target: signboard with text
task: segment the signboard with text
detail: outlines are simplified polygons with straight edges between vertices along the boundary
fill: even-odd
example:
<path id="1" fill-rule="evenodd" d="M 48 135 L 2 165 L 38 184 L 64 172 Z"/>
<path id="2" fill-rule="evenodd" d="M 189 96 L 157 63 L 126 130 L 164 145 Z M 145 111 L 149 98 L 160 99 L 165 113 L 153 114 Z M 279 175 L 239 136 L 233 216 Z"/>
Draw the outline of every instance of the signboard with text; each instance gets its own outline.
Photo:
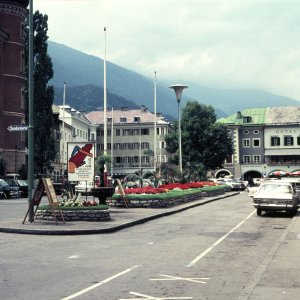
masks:
<path id="1" fill-rule="evenodd" d="M 95 148 L 95 144 L 87 142 L 78 142 L 80 143 L 68 142 L 68 181 L 93 181 L 94 175 L 94 170 Z"/>

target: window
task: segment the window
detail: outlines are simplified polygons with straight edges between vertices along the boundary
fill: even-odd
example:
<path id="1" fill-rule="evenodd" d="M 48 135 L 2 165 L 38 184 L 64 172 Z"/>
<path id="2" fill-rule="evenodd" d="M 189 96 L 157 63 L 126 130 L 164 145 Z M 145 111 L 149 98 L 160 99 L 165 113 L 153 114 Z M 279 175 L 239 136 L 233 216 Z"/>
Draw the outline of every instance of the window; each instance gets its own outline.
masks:
<path id="1" fill-rule="evenodd" d="M 120 118 L 120 122 L 126 123 L 125 122 L 127 121 L 126 117 L 122 117 Z"/>
<path id="2" fill-rule="evenodd" d="M 260 147 L 260 139 L 253 139 L 253 147 Z"/>
<path id="3" fill-rule="evenodd" d="M 249 164 L 250 162 L 250 155 L 244 155 L 243 157 L 243 161 L 245 164 Z"/>
<path id="4" fill-rule="evenodd" d="M 271 137 L 271 146 L 280 146 L 280 137 Z"/>
<path id="5" fill-rule="evenodd" d="M 253 162 L 256 163 L 260 163 L 260 155 L 254 155 L 253 158 Z"/>
<path id="6" fill-rule="evenodd" d="M 253 134 L 259 134 L 259 130 L 255 130 L 254 129 Z"/>
<path id="7" fill-rule="evenodd" d="M 249 148 L 250 146 L 250 139 L 243 139 L 243 147 L 245 148 Z"/>
<path id="8" fill-rule="evenodd" d="M 143 128 L 145 129 L 141 129 L 141 135 L 149 135 L 149 128 Z"/>
<path id="9" fill-rule="evenodd" d="M 140 122 L 140 117 L 136 116 L 135 116 L 133 121 L 136 122 Z"/>
<path id="10" fill-rule="evenodd" d="M 108 117 L 107 120 L 108 123 L 111 123 L 112 121 L 112 117 Z"/>
<path id="11" fill-rule="evenodd" d="M 23 87 L 21 90 L 21 103 L 20 108 L 23 110 L 25 110 L 25 90 Z"/>
<path id="12" fill-rule="evenodd" d="M 225 161 L 225 163 L 232 164 L 233 163 L 233 159 L 232 155 L 231 155 L 227 157 Z"/>
<path id="13" fill-rule="evenodd" d="M 251 123 L 252 119 L 250 116 L 247 116 L 243 117 L 243 123 Z"/>
<path id="14" fill-rule="evenodd" d="M 21 52 L 21 61 L 20 68 L 20 72 L 25 73 L 26 69 L 25 71 L 25 53 L 23 49 Z"/>
<path id="15" fill-rule="evenodd" d="M 141 159 L 142 159 L 142 163 L 149 163 L 149 157 L 147 156 L 142 156 Z"/>
<path id="16" fill-rule="evenodd" d="M 297 145 L 300 145 L 300 136 L 298 136 L 297 139 Z"/>
<path id="17" fill-rule="evenodd" d="M 293 137 L 291 136 L 285 136 L 284 139 L 284 146 L 292 146 L 294 144 Z"/>
<path id="18" fill-rule="evenodd" d="M 249 130 L 244 130 L 243 133 L 245 134 L 249 134 Z"/>
<path id="19" fill-rule="evenodd" d="M 120 129 L 116 129 L 116 136 L 120 136 Z"/>
<path id="20" fill-rule="evenodd" d="M 149 149 L 149 143 L 147 142 L 142 142 L 141 145 L 141 149 Z"/>

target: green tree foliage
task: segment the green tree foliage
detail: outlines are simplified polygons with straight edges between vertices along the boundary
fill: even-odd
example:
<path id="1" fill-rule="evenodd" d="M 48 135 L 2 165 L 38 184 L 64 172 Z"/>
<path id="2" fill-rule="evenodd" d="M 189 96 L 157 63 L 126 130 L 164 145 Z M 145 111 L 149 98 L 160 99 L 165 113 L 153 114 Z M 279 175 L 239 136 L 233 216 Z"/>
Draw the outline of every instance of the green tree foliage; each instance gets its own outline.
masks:
<path id="1" fill-rule="evenodd" d="M 189 179 L 204 178 L 207 170 L 211 169 L 215 169 L 222 166 L 226 157 L 233 154 L 233 148 L 231 139 L 228 134 L 225 126 L 216 122 L 216 116 L 213 107 L 189 101 L 186 105 L 182 112 L 181 125 L 183 166 L 186 175 Z M 166 140 L 167 144 L 167 150 L 172 153 L 176 153 L 178 149 L 178 132 L 176 127 L 176 130 L 168 136 Z"/>
<path id="2" fill-rule="evenodd" d="M 40 13 L 36 11 L 33 16 L 34 37 L 33 46 L 34 68 L 34 96 L 33 111 L 34 133 L 34 163 L 35 173 L 47 173 L 47 171 L 51 170 L 51 162 L 55 157 L 55 142 L 51 134 L 51 130 L 53 123 L 52 107 L 54 96 L 54 91 L 53 86 L 48 85 L 49 80 L 53 77 L 53 67 L 51 59 L 47 53 L 48 47 L 48 38 L 47 34 L 48 28 L 48 16 Z"/>

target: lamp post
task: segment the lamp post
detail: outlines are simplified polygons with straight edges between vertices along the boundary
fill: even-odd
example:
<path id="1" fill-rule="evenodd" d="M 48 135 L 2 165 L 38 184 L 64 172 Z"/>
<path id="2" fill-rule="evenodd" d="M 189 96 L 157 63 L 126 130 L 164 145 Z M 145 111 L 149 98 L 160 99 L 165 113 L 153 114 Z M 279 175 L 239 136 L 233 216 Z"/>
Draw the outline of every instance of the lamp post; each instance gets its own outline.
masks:
<path id="1" fill-rule="evenodd" d="M 178 105 L 178 130 L 179 148 L 179 168 L 181 176 L 182 176 L 182 155 L 181 136 L 181 128 L 180 109 L 180 103 L 183 89 L 188 88 L 189 87 L 184 85 L 178 84 L 168 87 L 174 89 L 175 92 Z"/>
<path id="2" fill-rule="evenodd" d="M 33 197 L 33 187 L 34 165 L 34 137 L 33 114 L 33 103 L 34 93 L 33 70 L 33 33 L 34 35 L 33 28 L 33 0 L 30 0 L 29 3 L 30 4 L 29 9 L 29 31 L 28 42 L 29 46 L 28 77 L 28 193 L 29 215 L 29 221 L 32 222 L 34 221 L 34 209 L 32 195 Z"/>

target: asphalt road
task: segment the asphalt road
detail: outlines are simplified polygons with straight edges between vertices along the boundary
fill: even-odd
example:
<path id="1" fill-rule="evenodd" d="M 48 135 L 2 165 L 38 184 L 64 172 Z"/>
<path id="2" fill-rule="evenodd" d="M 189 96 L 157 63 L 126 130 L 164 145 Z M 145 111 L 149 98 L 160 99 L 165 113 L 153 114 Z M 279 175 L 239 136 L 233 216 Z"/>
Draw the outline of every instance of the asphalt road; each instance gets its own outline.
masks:
<path id="1" fill-rule="evenodd" d="M 247 296 L 253 282 L 259 281 L 260 267 L 281 237 L 283 232 L 292 220 L 283 213 L 270 214 L 259 218 L 251 205 L 251 200 L 244 191 L 239 195 L 203 205 L 183 212 L 123 230 L 112 234 L 79 236 L 43 236 L 0 233 L 0 300 L 24 299 L 86 299 L 110 300 L 149 299 L 163 300 L 168 299 L 252 299 Z M 24 205 L 24 199 L 16 199 L 11 205 Z"/>

